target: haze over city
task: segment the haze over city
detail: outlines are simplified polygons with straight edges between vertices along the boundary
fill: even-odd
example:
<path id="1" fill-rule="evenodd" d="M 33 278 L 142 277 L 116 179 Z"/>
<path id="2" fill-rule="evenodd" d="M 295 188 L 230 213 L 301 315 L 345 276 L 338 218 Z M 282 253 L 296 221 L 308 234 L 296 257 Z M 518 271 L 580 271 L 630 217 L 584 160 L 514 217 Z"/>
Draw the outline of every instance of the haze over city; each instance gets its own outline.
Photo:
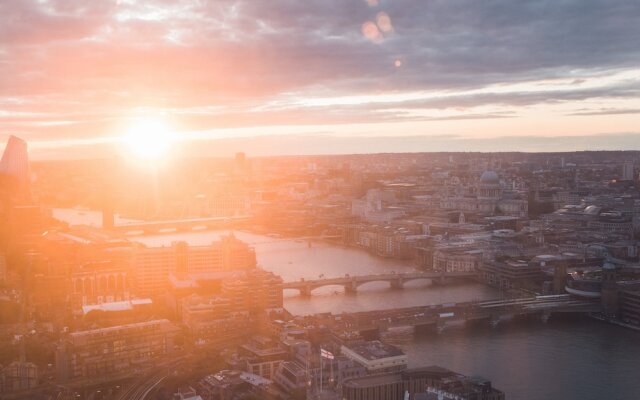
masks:
<path id="1" fill-rule="evenodd" d="M 41 1 L 5 0 L 0 3 L 0 135 L 16 134 L 30 141 L 33 158 L 83 158 L 108 155 L 132 122 L 141 117 L 164 121 L 190 154 L 229 156 L 238 150 L 257 155 L 359 153 L 393 151 L 549 151 L 637 149 L 640 77 L 638 6 L 636 1 L 574 1 L 496 2 L 399 0 L 305 1 L 92 1 L 61 0 Z"/>

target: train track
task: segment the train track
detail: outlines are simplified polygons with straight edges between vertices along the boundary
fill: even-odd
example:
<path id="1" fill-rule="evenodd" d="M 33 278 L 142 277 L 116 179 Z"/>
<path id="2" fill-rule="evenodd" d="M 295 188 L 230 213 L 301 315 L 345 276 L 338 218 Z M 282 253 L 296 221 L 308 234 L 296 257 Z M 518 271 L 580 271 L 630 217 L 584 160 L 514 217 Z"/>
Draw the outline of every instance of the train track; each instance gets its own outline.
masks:
<path id="1" fill-rule="evenodd" d="M 163 371 L 158 371 L 136 381 L 128 388 L 117 397 L 117 400 L 145 400 L 149 394 L 163 382 L 171 373 L 168 368 L 163 368 Z"/>

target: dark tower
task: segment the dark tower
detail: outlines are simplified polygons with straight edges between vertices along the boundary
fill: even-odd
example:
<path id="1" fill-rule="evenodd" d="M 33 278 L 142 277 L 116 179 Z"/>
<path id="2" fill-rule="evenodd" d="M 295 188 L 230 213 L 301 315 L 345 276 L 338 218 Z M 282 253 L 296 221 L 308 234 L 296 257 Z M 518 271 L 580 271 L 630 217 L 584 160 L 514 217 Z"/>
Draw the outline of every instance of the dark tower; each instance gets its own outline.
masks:
<path id="1" fill-rule="evenodd" d="M 114 218 L 114 196 L 113 192 L 114 188 L 112 184 L 112 176 L 106 176 L 103 178 L 101 200 L 102 204 L 102 228 L 108 230 L 112 229 L 115 225 Z"/>
<path id="2" fill-rule="evenodd" d="M 0 176 L 3 186 L 7 189 L 10 200 L 15 204 L 28 204 L 31 198 L 30 187 L 30 177 L 27 144 L 24 140 L 12 135 L 9 138 L 0 163 Z"/>
<path id="3" fill-rule="evenodd" d="M 606 262 L 603 267 L 602 289 L 601 296 L 601 301 L 604 313 L 611 316 L 615 316 L 618 312 L 619 296 L 617 284 L 617 277 L 615 265 Z"/>
<path id="4" fill-rule="evenodd" d="M 102 229 L 112 229 L 114 226 L 114 212 L 112 203 L 111 198 L 107 197 L 102 200 L 104 201 L 102 212 Z"/>
<path id="5" fill-rule="evenodd" d="M 244 175 L 247 171 L 247 165 L 245 153 L 241 152 L 239 152 L 235 154 L 234 166 L 235 173 L 239 175 Z"/>
<path id="6" fill-rule="evenodd" d="M 565 288 L 567 281 L 567 266 L 565 261 L 562 261 L 561 263 L 555 266 L 554 271 L 553 289 L 555 294 L 561 294 L 565 292 Z"/>

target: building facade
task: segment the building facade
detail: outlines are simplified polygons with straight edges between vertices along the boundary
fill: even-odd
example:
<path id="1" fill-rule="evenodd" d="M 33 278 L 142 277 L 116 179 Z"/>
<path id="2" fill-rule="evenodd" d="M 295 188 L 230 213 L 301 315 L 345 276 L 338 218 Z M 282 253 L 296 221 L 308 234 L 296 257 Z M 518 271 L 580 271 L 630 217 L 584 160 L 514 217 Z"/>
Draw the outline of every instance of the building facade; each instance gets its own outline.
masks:
<path id="1" fill-rule="evenodd" d="M 97 378 L 125 372 L 148 363 L 158 360 L 172 353 L 174 348 L 173 340 L 178 330 L 169 320 L 153 320 L 143 322 L 70 333 L 59 347 L 56 353 L 56 365 L 60 381 L 77 378 Z"/>

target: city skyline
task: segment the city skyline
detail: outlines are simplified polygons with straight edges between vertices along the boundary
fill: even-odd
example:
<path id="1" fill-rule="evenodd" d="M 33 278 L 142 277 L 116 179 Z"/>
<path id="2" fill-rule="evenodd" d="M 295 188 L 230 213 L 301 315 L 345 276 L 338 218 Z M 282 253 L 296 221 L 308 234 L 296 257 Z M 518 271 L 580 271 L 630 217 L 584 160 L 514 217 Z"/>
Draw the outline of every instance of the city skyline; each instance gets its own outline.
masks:
<path id="1" fill-rule="evenodd" d="M 138 118 L 163 120 L 181 146 L 183 155 L 229 156 L 240 150 L 252 155 L 315 154 L 424 151 L 507 151 L 638 150 L 637 116 L 640 111 L 640 52 L 634 41 L 640 34 L 636 21 L 640 6 L 634 1 L 495 3 L 422 1 L 279 2 L 259 3 L 232 0 L 213 2 L 154 2 L 6 1 L 0 4 L 0 73 L 7 78 L 0 87 L 0 142 L 12 134 L 29 141 L 32 159 L 88 158 L 109 155 Z"/>

